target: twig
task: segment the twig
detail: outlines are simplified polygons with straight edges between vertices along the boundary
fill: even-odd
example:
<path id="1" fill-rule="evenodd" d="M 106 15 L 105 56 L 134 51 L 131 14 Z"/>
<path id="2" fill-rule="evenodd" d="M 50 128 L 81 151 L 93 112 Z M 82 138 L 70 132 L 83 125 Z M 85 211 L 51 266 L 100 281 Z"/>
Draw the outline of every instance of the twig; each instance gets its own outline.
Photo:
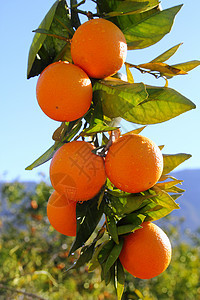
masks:
<path id="1" fill-rule="evenodd" d="M 5 289 L 11 291 L 15 293 L 23 294 L 24 295 L 32 298 L 33 299 L 46 300 L 48 300 L 38 295 L 32 293 L 24 292 L 24 291 L 13 288 L 10 287 L 0 283 L 0 288 Z"/>

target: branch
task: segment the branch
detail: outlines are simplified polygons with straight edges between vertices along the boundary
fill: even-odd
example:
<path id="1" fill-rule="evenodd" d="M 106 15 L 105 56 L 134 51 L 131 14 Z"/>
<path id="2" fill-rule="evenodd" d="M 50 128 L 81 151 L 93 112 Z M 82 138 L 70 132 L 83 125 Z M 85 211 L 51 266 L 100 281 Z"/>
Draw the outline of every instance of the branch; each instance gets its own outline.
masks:
<path id="1" fill-rule="evenodd" d="M 38 295 L 32 293 L 24 292 L 24 291 L 13 288 L 0 283 L 0 288 L 5 289 L 11 291 L 15 293 L 19 293 L 32 298 L 33 299 L 46 300 L 46 299 Z"/>

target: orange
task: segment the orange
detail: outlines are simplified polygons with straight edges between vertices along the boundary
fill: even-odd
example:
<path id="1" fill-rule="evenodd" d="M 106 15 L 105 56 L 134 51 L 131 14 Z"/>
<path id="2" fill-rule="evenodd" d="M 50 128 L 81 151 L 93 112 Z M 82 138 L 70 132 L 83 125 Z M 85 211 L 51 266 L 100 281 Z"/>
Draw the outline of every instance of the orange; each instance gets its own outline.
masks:
<path id="1" fill-rule="evenodd" d="M 49 65 L 50 66 L 46 67 L 39 77 L 36 88 L 36 95 L 39 105 L 44 113 L 49 117 L 54 120 L 59 121 L 72 121 L 77 119 L 83 116 L 88 110 L 91 104 L 92 98 L 92 85 L 90 80 L 86 73 L 81 69 L 79 67 L 67 62 L 60 61 Z"/>
<path id="2" fill-rule="evenodd" d="M 152 187 L 159 179 L 162 173 L 163 167 L 163 157 L 161 152 L 158 146 L 154 142 L 147 138 L 143 136 L 135 134 L 129 134 L 121 137 L 114 142 L 109 149 L 105 159 L 105 164 L 106 172 L 107 176 L 110 180 L 115 186 L 123 191 L 130 193 L 136 193 L 144 191 Z"/>
<path id="3" fill-rule="evenodd" d="M 55 190 L 50 197 L 47 204 L 47 215 L 50 223 L 54 228 L 54 229 L 62 234 L 69 236 L 76 236 L 76 203 L 74 202 L 69 202 L 69 200 L 63 195 L 59 195 Z"/>
<path id="4" fill-rule="evenodd" d="M 171 244 L 167 236 L 161 228 L 154 224 L 149 222 L 142 223 L 143 228 L 139 229 L 132 233 L 124 237 L 124 242 L 122 250 L 120 254 L 119 258 L 122 264 L 127 271 L 134 276 L 141 279 L 149 279 L 159 275 L 166 270 L 171 260 Z"/>
<path id="5" fill-rule="evenodd" d="M 125 61 L 127 53 L 127 47 L 126 40 L 122 32 L 116 25 L 109 21 L 104 19 L 93 19 L 86 22 L 79 26 L 74 35 L 72 39 L 71 46 L 71 52 L 72 58 L 74 63 L 83 69 L 90 77 L 97 78 L 104 78 L 111 75 L 115 74 L 122 66 Z"/>
<path id="6" fill-rule="evenodd" d="M 104 159 L 91 152 L 94 148 L 91 144 L 84 141 L 73 141 L 63 145 L 54 155 L 51 162 L 50 167 L 50 176 L 51 182 L 54 188 L 58 193 L 63 194 L 70 200 L 77 201 L 85 201 L 90 199 L 94 197 L 100 190 L 106 181 L 106 177 L 104 163 Z"/>

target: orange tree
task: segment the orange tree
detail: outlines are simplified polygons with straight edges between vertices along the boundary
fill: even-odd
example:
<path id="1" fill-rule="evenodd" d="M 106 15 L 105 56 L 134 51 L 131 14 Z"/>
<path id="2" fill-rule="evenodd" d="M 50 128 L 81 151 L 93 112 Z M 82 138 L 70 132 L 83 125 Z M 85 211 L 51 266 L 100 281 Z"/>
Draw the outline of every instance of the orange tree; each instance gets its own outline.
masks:
<path id="1" fill-rule="evenodd" d="M 81 139 L 93 145 L 91 149 L 92 153 L 103 160 L 111 150 L 115 143 L 121 140 L 118 119 L 126 120 L 135 124 L 145 125 L 128 133 L 129 136 L 137 135 L 148 125 L 167 121 L 187 111 L 195 108 L 195 104 L 175 90 L 168 87 L 168 80 L 179 75 L 183 75 L 199 65 L 200 61 L 193 61 L 171 65 L 165 63 L 178 49 L 180 44 L 169 49 L 151 61 L 136 65 L 132 62 L 125 62 L 126 76 L 128 80 L 124 81 L 119 69 L 125 60 L 126 52 L 148 47 L 160 41 L 171 29 L 175 17 L 181 8 L 181 5 L 162 10 L 158 0 L 138 1 L 96 0 L 96 12 L 81 11 L 81 6 L 85 1 L 70 0 L 69 7 L 65 0 L 59 0 L 54 3 L 37 30 L 30 48 L 27 74 L 28 78 L 41 74 L 38 84 L 43 75 L 42 71 L 54 62 L 64 61 L 71 65 L 76 64 L 86 72 L 92 84 L 92 101 L 88 111 L 83 110 L 81 118 L 60 119 L 62 123 L 53 134 L 54 144 L 26 169 L 30 170 L 53 158 L 54 154 L 65 145 L 72 142 L 77 143 Z M 124 236 L 132 234 L 141 228 L 143 222 L 154 221 L 164 217 L 179 206 L 176 201 L 184 191 L 177 186 L 181 181 L 167 174 L 192 155 L 179 153 L 169 155 L 163 154 L 159 164 L 161 175 L 151 186 L 134 193 L 121 188 L 121 181 L 116 188 L 108 172 L 106 182 L 99 183 L 100 188 L 92 199 L 84 199 L 76 202 L 76 236 L 70 250 L 69 255 L 79 249 L 80 256 L 72 268 L 78 268 L 87 263 L 91 271 L 98 267 L 102 269 L 102 279 L 106 284 L 113 283 L 117 292 L 118 300 L 122 297 L 125 279 L 124 270 L 119 258 L 123 246 Z M 88 158 L 88 153 L 78 151 L 73 158 L 66 156 L 60 164 L 60 171 L 55 174 L 54 178 L 62 188 L 62 192 L 67 197 L 66 202 L 75 200 L 70 198 L 85 181 L 81 179 L 86 176 L 90 182 L 98 171 L 100 167 L 95 167 Z M 67 99 L 69 93 L 69 104 L 63 103 L 62 89 L 59 93 L 58 105 L 54 105 L 57 101 L 55 95 L 58 91 L 52 87 L 68 80 L 56 76 L 54 80 L 49 81 L 48 89 L 44 89 L 46 94 L 52 88 L 47 98 L 42 98 L 47 109 L 52 102 L 55 113 L 61 106 L 71 110 L 72 102 L 77 100 L 75 96 L 71 98 L 73 86 L 73 81 L 68 74 L 70 84 L 66 90 L 62 87 Z M 157 78 L 162 77 L 166 82 L 164 87 L 151 86 L 135 82 L 131 70 L 136 69 L 143 73 L 147 73 Z M 138 171 L 138 183 L 143 173 L 148 175 L 146 159 L 149 155 L 141 155 L 143 162 Z M 123 172 L 127 171 L 127 180 L 134 174 L 133 158 L 134 149 L 130 156 L 130 160 Z M 76 167 L 76 177 L 65 174 L 64 165 L 68 158 L 72 161 L 68 168 Z M 101 24 L 101 30 L 96 28 L 83 30 L 79 28 L 87 28 L 86 24 Z M 80 20 L 80 14 L 86 15 L 90 21 L 85 23 L 83 27 Z M 105 220 L 96 234 L 95 230 L 103 217 Z M 125 159 L 123 145 L 120 150 L 121 158 Z M 118 169 L 114 170 L 115 162 L 111 171 L 117 175 Z M 117 63 L 113 58 L 118 55 Z M 108 22 L 99 22 L 101 18 Z M 88 184 L 88 190 L 84 193 L 88 193 L 90 188 Z M 116 36 L 118 43 L 114 41 Z"/>

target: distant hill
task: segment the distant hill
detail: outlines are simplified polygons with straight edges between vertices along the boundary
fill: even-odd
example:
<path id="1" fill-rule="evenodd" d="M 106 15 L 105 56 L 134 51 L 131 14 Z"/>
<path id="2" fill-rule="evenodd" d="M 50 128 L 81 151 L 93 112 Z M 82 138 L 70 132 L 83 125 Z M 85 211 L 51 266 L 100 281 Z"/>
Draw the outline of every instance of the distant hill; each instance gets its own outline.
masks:
<path id="1" fill-rule="evenodd" d="M 200 169 L 190 169 L 182 171 L 174 172 L 171 174 L 176 178 L 184 181 L 181 187 L 186 190 L 182 197 L 178 198 L 177 202 L 179 203 L 181 209 L 175 210 L 171 213 L 171 216 L 175 216 L 181 218 L 182 216 L 185 220 L 182 229 L 189 228 L 193 231 L 200 227 Z M 30 191 L 34 191 L 36 184 L 35 182 L 22 182 L 26 187 Z M 5 216 L 8 213 L 5 208 L 0 214 Z M 0 200 L 1 198 L 1 187 L 4 182 L 0 182 Z"/>
<path id="2" fill-rule="evenodd" d="M 185 218 L 185 222 L 184 227 L 190 228 L 192 231 L 200 227 L 200 169 L 190 169 L 181 171 L 175 172 L 171 174 L 178 179 L 184 180 L 183 185 L 182 183 L 181 188 L 185 189 L 185 191 L 182 197 L 181 197 L 176 201 L 180 204 L 180 209 L 176 210 L 171 213 L 172 216 L 184 217 Z"/>

